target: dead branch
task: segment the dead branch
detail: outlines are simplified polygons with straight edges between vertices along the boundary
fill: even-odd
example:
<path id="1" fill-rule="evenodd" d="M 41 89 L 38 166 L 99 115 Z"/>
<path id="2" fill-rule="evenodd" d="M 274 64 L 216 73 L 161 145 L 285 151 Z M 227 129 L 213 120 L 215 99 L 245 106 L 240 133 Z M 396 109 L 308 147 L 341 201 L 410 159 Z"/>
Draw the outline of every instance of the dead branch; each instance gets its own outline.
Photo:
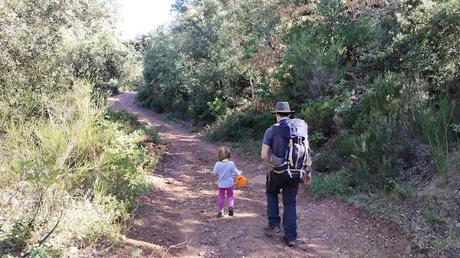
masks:
<path id="1" fill-rule="evenodd" d="M 165 253 L 160 257 L 163 258 L 164 258 L 171 249 L 177 249 L 186 247 L 190 244 L 192 239 L 191 239 L 187 241 L 185 241 L 183 242 L 178 244 L 169 246 Z M 152 257 L 153 253 L 148 257 Z"/>
<path id="2" fill-rule="evenodd" d="M 63 208 L 60 213 L 60 215 L 56 223 L 52 229 L 51 230 L 43 239 L 39 241 L 39 245 L 40 245 L 47 240 L 47 239 L 56 229 L 61 221 L 63 214 Z"/>

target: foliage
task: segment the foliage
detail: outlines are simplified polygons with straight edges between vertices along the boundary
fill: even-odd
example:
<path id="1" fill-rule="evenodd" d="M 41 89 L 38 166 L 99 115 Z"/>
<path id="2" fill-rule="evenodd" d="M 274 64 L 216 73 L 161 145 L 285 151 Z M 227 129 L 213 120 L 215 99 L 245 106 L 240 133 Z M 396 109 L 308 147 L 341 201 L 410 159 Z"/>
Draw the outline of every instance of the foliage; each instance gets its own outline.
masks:
<path id="1" fill-rule="evenodd" d="M 233 109 L 243 106 L 246 101 L 254 98 L 258 89 L 263 83 L 257 72 L 251 68 L 247 61 L 264 40 L 268 40 L 270 36 L 270 29 L 274 27 L 277 17 L 272 17 L 271 12 L 276 8 L 278 1 L 243 1 L 233 2 L 213 0 L 202 4 L 197 1 L 176 1 L 175 8 L 180 14 L 173 26 L 167 30 L 159 30 L 152 35 L 149 46 L 144 54 L 144 77 L 147 83 L 140 91 L 138 98 L 138 102 L 145 106 L 149 106 L 160 112 L 166 111 L 179 113 L 200 121 L 211 122 L 226 114 L 225 108 Z"/>
<path id="2" fill-rule="evenodd" d="M 445 95 L 439 101 L 439 109 L 436 113 L 432 108 L 429 108 L 416 114 L 416 119 L 421 129 L 426 142 L 430 147 L 432 157 L 437 169 L 437 171 L 446 185 L 449 183 L 449 173 L 450 167 L 448 159 L 450 155 L 449 145 L 449 141 L 452 137 L 451 124 L 453 116 L 453 105 L 449 101 Z"/>
<path id="3" fill-rule="evenodd" d="M 314 156 L 312 164 L 312 167 L 313 171 L 321 173 L 334 172 L 340 170 L 342 163 L 343 163 L 335 152 L 328 151 L 324 151 Z"/>
<path id="4" fill-rule="evenodd" d="M 384 183 L 397 175 L 393 158 L 393 154 L 397 152 L 402 145 L 398 137 L 398 121 L 394 118 L 376 118 L 370 120 L 365 131 L 351 138 L 353 148 L 351 151 L 351 165 L 354 170 L 352 174 L 353 180 L 353 184 L 368 190 L 383 189 Z"/>
<path id="5" fill-rule="evenodd" d="M 396 36 L 393 44 L 403 62 L 399 62 L 395 68 L 403 70 L 409 74 L 414 74 L 429 82 L 430 86 L 430 90 L 438 92 L 446 92 L 447 89 L 458 91 L 458 83 L 460 78 L 458 58 L 460 57 L 460 37 L 458 36 L 460 32 L 460 2 L 451 0 L 441 2 L 423 1 L 416 5 L 406 5 L 402 7 L 398 16 L 398 21 L 401 25 L 400 33 Z"/>
<path id="6" fill-rule="evenodd" d="M 449 113 L 459 108 L 453 105 L 447 109 L 442 106 L 443 96 L 448 100 L 458 99 L 459 93 L 459 2 L 454 0 L 440 1 L 265 1 L 211 1 L 177 0 L 173 8 L 178 16 L 173 26 L 154 33 L 144 59 L 145 66 L 144 75 L 149 83 L 139 92 L 139 102 L 163 112 L 174 112 L 206 124 L 206 131 L 213 140 L 242 142 L 248 138 L 261 140 L 264 130 L 274 122 L 267 112 L 276 101 L 287 100 L 297 112 L 296 116 L 306 120 L 310 129 L 310 142 L 315 151 L 317 160 L 313 164 L 316 170 L 332 173 L 327 177 L 314 180 L 312 189 L 321 195 L 376 194 L 382 193 L 400 205 L 415 196 L 406 185 L 411 180 L 408 171 L 417 171 L 418 163 L 403 153 L 424 141 L 430 145 L 433 160 L 441 177 L 453 155 L 448 153 L 459 145 L 449 134 L 457 129 L 458 117 Z M 335 176 L 332 170 L 341 170 L 340 176 Z M 441 247 L 446 241 L 439 239 Z"/>
<path id="7" fill-rule="evenodd" d="M 159 138 L 153 130 L 134 123 L 134 118 L 125 119 L 123 124 L 113 120 L 129 117 L 107 112 L 106 97 L 110 90 L 116 91 L 120 85 L 126 88 L 131 84 L 139 84 L 143 80 L 139 76 L 139 55 L 133 47 L 122 42 L 114 31 L 114 7 L 107 1 L 8 1 L 0 1 L 0 104 L 0 183 L 1 195 L 0 255 L 7 254 L 36 257 L 70 256 L 69 248 L 96 244 L 102 238 L 112 242 L 118 240 L 137 198 L 146 188 L 145 169 L 157 163 L 160 152 L 153 141 Z"/>
<path id="8" fill-rule="evenodd" d="M 284 60 L 285 63 L 280 67 L 279 76 L 288 77 L 293 81 L 288 85 L 282 89 L 282 96 L 296 103 L 300 103 L 306 99 L 311 98 L 317 98 L 325 96 L 330 88 L 340 77 L 341 69 L 336 62 L 336 56 L 341 47 L 334 44 L 329 47 L 325 47 L 311 32 L 302 30 L 298 33 L 294 34 Z"/>
<path id="9" fill-rule="evenodd" d="M 2 47 L 0 51 L 0 100 L 5 105 L 3 110 L 8 117 L 20 116 L 26 114 L 32 117 L 46 115 L 46 103 L 55 96 L 65 93 L 73 85 L 73 79 L 85 79 L 96 86 L 94 92 L 105 94 L 110 90 L 110 86 L 119 83 L 128 84 L 135 75 L 127 68 L 134 63 L 135 51 L 122 43 L 113 30 L 113 8 L 104 1 L 75 1 L 71 2 L 46 0 L 38 2 L 30 0 L 12 1 L 8 0 L 0 2 L 0 43 Z"/>
<path id="10" fill-rule="evenodd" d="M 106 109 L 95 106 L 91 96 L 91 88 L 88 84 L 76 83 L 72 91 L 48 104 L 47 110 L 52 110 L 52 117 L 29 121 L 25 120 L 13 122 L 5 125 L 5 133 L 1 140 L 2 157 L 0 161 L 0 167 L 4 170 L 0 187 L 12 201 L 2 204 L 2 219 L 3 223 L 0 238 L 3 253 L 19 252 L 36 244 L 40 246 L 46 242 L 50 244 L 50 252 L 57 252 L 70 246 L 76 240 L 93 245 L 102 237 L 114 240 L 118 238 L 130 211 L 135 205 L 135 199 L 148 188 L 144 170 L 158 163 L 159 151 L 149 151 L 146 147 L 152 140 L 151 135 L 158 139 L 154 131 L 144 129 L 131 114 L 110 112 L 106 119 Z M 49 232 L 53 233 L 49 239 L 42 238 Z M 59 226 L 53 230 L 54 224 Z"/>
<path id="11" fill-rule="evenodd" d="M 275 120 L 273 114 L 266 112 L 262 113 L 245 111 L 230 112 L 225 116 L 220 118 L 211 126 L 206 129 L 208 136 L 215 141 L 240 141 L 247 138 L 255 139 L 259 139 L 261 134 L 269 127 L 274 124 Z"/>
<path id="12" fill-rule="evenodd" d="M 342 196 L 346 195 L 347 191 L 348 191 L 346 187 L 343 183 L 338 177 L 334 176 L 315 176 L 312 180 L 310 188 L 310 190 L 315 196 L 319 197 Z"/>
<path id="13" fill-rule="evenodd" d="M 308 122 L 309 127 L 311 131 L 316 132 L 320 132 L 324 136 L 328 136 L 332 135 L 332 131 L 334 126 L 334 121 L 333 121 L 335 106 L 338 104 L 332 98 L 328 97 L 323 97 L 307 102 L 299 113 L 299 117 L 303 119 Z"/>

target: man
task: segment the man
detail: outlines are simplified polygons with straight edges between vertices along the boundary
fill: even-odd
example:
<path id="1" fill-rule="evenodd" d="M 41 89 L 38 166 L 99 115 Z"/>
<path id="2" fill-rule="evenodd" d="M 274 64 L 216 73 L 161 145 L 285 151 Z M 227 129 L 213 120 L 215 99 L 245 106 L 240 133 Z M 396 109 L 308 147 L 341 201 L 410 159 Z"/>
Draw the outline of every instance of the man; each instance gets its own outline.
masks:
<path id="1" fill-rule="evenodd" d="M 289 124 L 293 120 L 290 115 L 295 111 L 291 111 L 288 102 L 277 102 L 275 110 L 271 112 L 276 114 L 276 124 L 266 130 L 261 150 L 261 158 L 269 163 L 273 168 L 267 176 L 266 188 L 268 225 L 265 229 L 265 233 L 269 236 L 273 236 L 280 232 L 280 225 L 281 219 L 279 215 L 278 196 L 281 189 L 284 209 L 283 218 L 284 242 L 289 246 L 295 246 L 297 236 L 296 213 L 296 198 L 300 182 L 303 179 L 305 183 L 309 184 L 311 177 L 310 168 L 311 162 L 308 153 L 308 145 L 306 124 L 303 120 L 297 119 L 299 121 L 305 125 L 305 136 L 300 138 L 305 140 L 303 144 L 305 147 L 305 156 L 304 164 L 308 164 L 308 169 L 302 169 L 302 174 L 293 172 L 289 168 L 289 164 L 285 172 L 280 172 L 274 168 L 285 161 L 282 157 L 286 156 L 289 146 L 293 145 L 288 138 L 283 138 L 279 136 L 280 132 L 279 128 L 283 125 Z"/>

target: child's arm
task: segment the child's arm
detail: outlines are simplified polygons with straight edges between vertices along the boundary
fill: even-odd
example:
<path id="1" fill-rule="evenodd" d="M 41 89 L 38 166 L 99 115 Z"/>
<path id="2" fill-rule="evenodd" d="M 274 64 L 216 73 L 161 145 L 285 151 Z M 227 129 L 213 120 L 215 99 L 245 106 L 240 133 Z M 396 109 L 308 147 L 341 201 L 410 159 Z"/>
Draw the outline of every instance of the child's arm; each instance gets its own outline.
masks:
<path id="1" fill-rule="evenodd" d="M 239 176 L 242 174 L 242 171 L 239 170 L 235 168 L 235 172 L 234 175 Z"/>
<path id="2" fill-rule="evenodd" d="M 214 175 L 218 175 L 218 171 L 216 170 L 217 164 L 216 162 L 215 164 L 212 172 Z"/>
<path id="3" fill-rule="evenodd" d="M 235 163 L 234 165 L 234 173 L 233 171 L 234 176 L 240 176 L 242 173 L 243 172 L 237 169 Z"/>

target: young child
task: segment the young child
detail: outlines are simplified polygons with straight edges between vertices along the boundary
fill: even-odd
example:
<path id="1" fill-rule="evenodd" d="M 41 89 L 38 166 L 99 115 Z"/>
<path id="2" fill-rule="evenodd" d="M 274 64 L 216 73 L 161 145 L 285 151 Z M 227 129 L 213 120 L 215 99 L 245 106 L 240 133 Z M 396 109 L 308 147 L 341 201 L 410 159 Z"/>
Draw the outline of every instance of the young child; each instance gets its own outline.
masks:
<path id="1" fill-rule="evenodd" d="M 234 213 L 233 209 L 234 203 L 233 191 L 234 183 L 234 179 L 236 175 L 241 175 L 241 172 L 237 169 L 235 164 L 233 161 L 229 160 L 231 156 L 231 153 L 228 147 L 224 146 L 218 148 L 217 155 L 218 162 L 216 162 L 213 170 L 213 174 L 218 176 L 218 186 L 219 190 L 218 199 L 218 210 L 217 217 L 223 217 L 224 208 L 225 192 L 227 193 L 227 197 L 228 215 L 232 217 Z"/>

